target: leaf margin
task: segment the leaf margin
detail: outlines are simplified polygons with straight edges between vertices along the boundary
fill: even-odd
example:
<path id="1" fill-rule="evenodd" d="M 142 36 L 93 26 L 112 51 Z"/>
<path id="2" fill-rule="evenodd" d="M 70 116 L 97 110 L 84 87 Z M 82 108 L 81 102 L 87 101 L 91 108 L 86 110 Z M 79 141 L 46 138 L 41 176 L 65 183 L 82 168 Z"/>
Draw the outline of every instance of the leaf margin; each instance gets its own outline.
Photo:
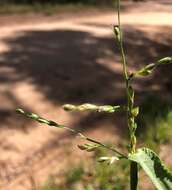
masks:
<path id="1" fill-rule="evenodd" d="M 157 189 L 158 190 L 168 190 L 172 189 L 172 173 L 162 162 L 158 156 L 155 152 L 148 148 L 139 148 L 136 153 L 130 154 L 129 153 L 128 159 L 131 161 L 137 162 L 142 168 L 149 177 L 154 185 Z"/>

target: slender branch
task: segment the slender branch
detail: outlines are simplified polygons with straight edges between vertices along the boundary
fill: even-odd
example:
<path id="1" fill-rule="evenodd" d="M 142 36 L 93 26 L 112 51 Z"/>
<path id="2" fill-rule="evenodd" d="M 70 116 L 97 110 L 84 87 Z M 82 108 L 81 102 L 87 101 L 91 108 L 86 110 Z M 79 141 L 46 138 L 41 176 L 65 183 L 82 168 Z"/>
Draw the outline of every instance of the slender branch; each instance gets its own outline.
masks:
<path id="1" fill-rule="evenodd" d="M 123 71 L 125 79 L 126 80 L 128 79 L 127 64 L 124 50 L 123 45 L 123 38 L 121 25 L 120 10 L 121 12 L 120 0 L 117 0 L 117 4 L 118 16 L 118 24 L 120 39 L 119 43 L 119 47 L 121 52 L 121 56 L 123 65 Z"/>
<path id="2" fill-rule="evenodd" d="M 123 66 L 123 71 L 124 77 L 126 84 L 127 105 L 127 124 L 129 129 L 130 135 L 130 148 L 129 152 L 131 153 L 135 153 L 136 141 L 135 133 L 137 126 L 135 122 L 135 117 L 137 117 L 133 114 L 134 104 L 134 91 L 132 87 L 131 82 L 128 76 L 128 72 L 126 58 L 123 45 L 123 40 L 120 17 L 120 7 L 121 1 L 119 0 L 117 0 L 118 18 L 118 27 L 119 33 L 117 37 L 118 43 L 119 43 L 119 47 L 121 54 L 121 58 Z M 138 172 L 137 163 L 133 162 L 131 162 L 130 165 L 130 189 L 133 190 L 137 190 L 138 180 Z"/>
<path id="3" fill-rule="evenodd" d="M 101 146 L 114 152 L 121 156 L 123 158 L 128 159 L 128 157 L 121 153 L 117 150 L 112 147 L 110 147 L 96 140 L 86 137 L 86 140 L 97 144 Z"/>
<path id="4" fill-rule="evenodd" d="M 154 63 L 149 64 L 145 66 L 137 71 L 134 72 L 130 74 L 129 79 L 130 80 L 134 78 L 135 77 L 143 77 L 148 76 L 158 67 L 162 65 L 172 64 L 172 57 L 168 56 L 170 57 L 165 57 L 161 59 Z"/>
<path id="5" fill-rule="evenodd" d="M 120 156 L 122 158 L 128 159 L 128 157 L 122 153 L 121 153 L 117 150 L 112 147 L 111 147 L 100 142 L 96 140 L 86 136 L 79 131 L 73 129 L 65 126 L 63 125 L 61 125 L 51 120 L 48 120 L 34 113 L 26 112 L 22 109 L 16 109 L 17 113 L 21 114 L 27 117 L 32 119 L 33 120 L 38 122 L 41 123 L 51 126 L 59 128 L 65 129 L 71 132 L 76 135 L 77 135 L 81 138 L 99 145 L 114 152 Z"/>

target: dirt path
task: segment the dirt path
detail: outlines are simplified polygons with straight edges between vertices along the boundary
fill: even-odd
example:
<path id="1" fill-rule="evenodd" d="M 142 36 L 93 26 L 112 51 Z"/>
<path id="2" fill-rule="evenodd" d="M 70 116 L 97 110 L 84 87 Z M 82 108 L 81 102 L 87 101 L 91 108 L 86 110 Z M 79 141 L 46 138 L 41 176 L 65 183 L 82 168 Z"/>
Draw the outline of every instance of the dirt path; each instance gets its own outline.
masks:
<path id="1" fill-rule="evenodd" d="M 0 98 L 1 102 L 0 111 L 1 126 L 0 131 L 0 187 L 5 190 L 20 189 L 29 190 L 33 188 L 35 180 L 38 185 L 43 183 L 48 175 L 55 173 L 62 170 L 65 163 L 70 160 L 66 159 L 66 155 L 75 155 L 80 159 L 82 156 L 81 152 L 76 150 L 75 146 L 78 141 L 68 134 L 52 128 L 40 127 L 37 124 L 21 118 L 14 113 L 15 108 L 20 106 L 30 111 L 35 112 L 64 124 L 72 126 L 76 126 L 84 132 L 99 139 L 103 135 L 106 140 L 113 134 L 121 134 L 121 130 L 117 127 L 113 128 L 114 118 L 108 120 L 107 116 L 99 116 L 93 115 L 92 120 L 89 114 L 78 115 L 65 113 L 59 106 L 67 102 L 78 103 L 91 101 L 98 103 L 118 103 L 123 101 L 123 92 L 124 92 L 121 73 L 122 69 L 119 63 L 120 59 L 112 40 L 112 25 L 116 22 L 116 18 L 111 11 L 103 13 L 97 11 L 84 15 L 81 14 L 69 16 L 36 17 L 36 15 L 26 19 L 24 16 L 18 20 L 18 16 L 0 17 Z M 129 5 L 125 7 L 122 18 L 125 30 L 126 46 L 130 49 L 127 51 L 131 69 L 138 68 L 141 64 L 156 58 L 160 55 L 171 53 L 172 15 L 172 4 L 170 0 L 166 1 L 148 2 L 135 6 Z M 158 78 L 155 85 L 148 80 L 144 83 L 142 81 L 140 86 L 136 83 L 136 90 L 141 94 L 144 90 L 155 89 L 156 91 L 158 84 Z M 122 126 L 122 121 L 118 122 L 115 120 L 117 125 Z M 115 141 L 118 141 L 118 135 L 116 135 Z M 4 24 L 3 19 L 9 20 Z M 137 50 L 138 55 L 134 55 Z M 69 139 L 73 139 L 71 144 Z M 65 152 L 62 147 L 66 147 Z"/>

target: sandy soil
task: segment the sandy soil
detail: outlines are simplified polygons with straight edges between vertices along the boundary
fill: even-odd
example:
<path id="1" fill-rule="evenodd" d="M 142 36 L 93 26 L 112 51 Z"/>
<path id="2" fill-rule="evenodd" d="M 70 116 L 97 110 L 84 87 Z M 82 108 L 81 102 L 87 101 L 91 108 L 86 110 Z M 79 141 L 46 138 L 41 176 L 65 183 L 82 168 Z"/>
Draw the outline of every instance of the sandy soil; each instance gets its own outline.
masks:
<path id="1" fill-rule="evenodd" d="M 124 85 L 122 79 L 122 69 L 118 50 L 113 41 L 112 26 L 117 20 L 116 15 L 111 11 L 102 12 L 97 10 L 83 13 L 52 16 L 31 15 L 21 16 L 0 16 L 0 98 L 1 102 L 0 111 L 0 119 L 1 123 L 0 132 L 0 189 L 9 190 L 15 189 L 20 190 L 28 190 L 33 189 L 35 184 L 39 187 L 47 178 L 47 176 L 63 171 L 64 165 L 74 156 L 79 160 L 87 155 L 77 150 L 76 145 L 80 141 L 69 134 L 59 130 L 47 127 L 43 127 L 19 116 L 14 112 L 15 108 L 20 107 L 67 125 L 76 127 L 85 133 L 98 139 L 101 139 L 103 134 L 104 141 L 114 135 L 114 142 L 118 143 L 121 136 L 124 130 L 123 119 L 120 115 L 118 117 L 92 114 L 73 114 L 65 113 L 60 107 L 65 103 L 72 103 L 93 102 L 101 104 L 108 103 L 117 104 L 123 102 L 124 92 Z M 124 36 L 126 40 L 127 55 L 130 66 L 130 69 L 135 69 L 162 56 L 170 55 L 171 51 L 172 37 L 172 4 L 170 0 L 163 1 L 139 3 L 137 5 L 129 4 L 125 6 L 122 18 L 123 26 L 125 31 Z M 159 72 L 144 81 L 136 81 L 135 86 L 136 91 L 141 98 L 150 91 L 161 94 L 165 90 L 167 96 L 171 97 L 170 90 L 172 86 L 170 82 L 170 77 L 169 68 L 162 71 L 167 73 L 162 78 Z M 172 164 L 164 153 L 166 149 L 162 149 L 161 157 L 165 159 L 168 164 Z M 145 185 L 142 189 L 149 189 Z"/>

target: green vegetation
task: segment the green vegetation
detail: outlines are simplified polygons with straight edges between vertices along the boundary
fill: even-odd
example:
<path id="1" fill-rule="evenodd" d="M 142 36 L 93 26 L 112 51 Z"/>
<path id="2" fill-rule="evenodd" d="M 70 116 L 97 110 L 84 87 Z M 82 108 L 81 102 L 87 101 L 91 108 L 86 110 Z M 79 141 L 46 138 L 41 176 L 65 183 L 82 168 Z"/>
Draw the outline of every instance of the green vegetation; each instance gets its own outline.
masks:
<path id="1" fill-rule="evenodd" d="M 77 165 L 72 169 L 69 165 L 66 169 L 65 173 L 63 174 L 64 178 L 63 183 L 55 183 L 57 177 L 52 178 L 47 180 L 47 183 L 40 190 L 68 190 L 69 188 L 72 190 L 77 190 L 79 189 L 76 184 L 78 184 L 85 190 L 93 190 L 97 189 L 108 190 L 115 190 L 128 189 L 127 184 L 129 180 L 129 171 L 126 160 L 121 161 L 121 164 L 117 164 L 113 167 L 112 167 L 106 163 L 101 163 L 97 162 L 98 158 L 109 154 L 106 149 L 99 148 L 95 151 L 93 156 L 90 160 L 85 163 L 84 160 L 81 164 Z M 158 152 L 161 146 L 167 143 L 172 143 L 172 105 L 167 101 L 156 95 L 148 95 L 145 99 L 141 106 L 140 115 L 142 115 L 138 119 L 138 125 L 143 127 L 137 133 L 140 138 L 140 144 L 144 144 L 149 147 Z M 127 140 L 123 141 L 123 145 L 127 144 Z M 157 111 L 157 108 L 162 111 L 161 112 Z"/>
<path id="2" fill-rule="evenodd" d="M 45 1 L 39 0 L 41 1 L 21 0 L 5 0 L 0 2 L 0 14 L 17 14 L 36 13 L 41 13 L 46 14 L 48 15 L 61 13 L 66 12 L 71 12 L 82 11 L 86 9 L 99 9 L 97 8 L 105 9 L 109 9 L 114 2 L 113 0 L 106 1 L 104 0 L 83 0 L 52 0 L 48 1 L 44 0 Z"/>
<path id="3" fill-rule="evenodd" d="M 62 5 L 58 4 L 52 5 L 54 4 L 42 4 L 36 3 L 31 5 L 27 4 L 6 4 L 0 6 L 0 14 L 21 14 L 36 13 L 40 13 L 48 15 L 57 14 L 66 12 L 69 13 L 75 12 L 80 12 L 87 9 L 88 10 L 86 11 L 94 9 L 93 10 L 97 9 L 97 7 L 92 5 L 74 4 L 66 4 Z M 101 7 L 101 9 L 109 9 L 109 7 Z"/>
<path id="4" fill-rule="evenodd" d="M 138 179 L 139 167 L 141 167 L 151 180 L 155 187 L 159 190 L 167 190 L 172 189 L 172 172 L 167 169 L 163 164 L 155 152 L 148 148 L 137 148 L 137 139 L 136 132 L 138 127 L 141 128 L 138 124 L 137 119 L 139 119 L 138 115 L 142 107 L 140 109 L 135 103 L 135 92 L 133 86 L 133 82 L 136 78 L 149 76 L 153 71 L 161 66 L 167 65 L 172 63 L 172 57 L 166 57 L 158 60 L 154 63 L 149 64 L 138 70 L 134 72 L 130 72 L 128 66 L 124 49 L 123 42 L 123 35 L 121 26 L 120 15 L 120 0 L 117 0 L 117 11 L 118 24 L 114 26 L 114 34 L 115 40 L 118 46 L 121 56 L 121 60 L 123 68 L 123 76 L 125 84 L 126 92 L 126 104 L 122 105 L 102 105 L 102 106 L 86 103 L 79 105 L 75 105 L 67 104 L 63 106 L 64 110 L 69 111 L 84 112 L 82 111 L 97 112 L 104 112 L 109 114 L 113 114 L 117 112 L 125 113 L 127 122 L 129 140 L 128 145 L 127 154 L 120 151 L 117 148 L 94 139 L 86 136 L 82 133 L 74 129 L 57 123 L 51 120 L 46 119 L 34 113 L 27 112 L 21 109 L 17 109 L 17 112 L 24 115 L 33 120 L 46 125 L 68 130 L 72 133 L 79 136 L 82 139 L 89 142 L 78 146 L 81 150 L 89 152 L 96 151 L 102 148 L 114 153 L 111 155 L 105 154 L 109 156 L 102 155 L 104 156 L 99 155 L 99 162 L 102 162 L 102 168 L 96 168 L 97 164 L 95 162 L 93 166 L 98 173 L 99 174 L 93 176 L 93 181 L 91 181 L 83 188 L 90 189 L 97 188 L 97 184 L 94 184 L 98 181 L 99 186 L 98 189 L 107 189 L 111 190 L 121 188 L 119 189 L 124 189 L 128 185 L 127 180 L 123 182 L 119 172 L 124 171 L 121 173 L 125 176 L 130 176 L 130 190 L 138 190 Z M 152 115 L 156 117 L 155 122 L 159 131 L 160 132 L 164 130 L 165 125 L 166 121 L 171 124 L 171 112 L 165 115 L 166 111 L 163 111 L 164 103 L 162 109 L 158 110 L 159 112 L 163 112 L 158 115 L 154 108 L 150 107 L 150 103 L 147 110 L 149 122 L 148 125 L 151 125 L 149 117 Z M 72 183 L 76 180 L 82 177 L 84 169 L 78 168 L 73 171 L 68 172 L 66 179 L 66 183 Z M 165 134 L 160 134 L 159 137 L 156 133 L 155 137 L 157 142 L 162 142 L 161 139 L 163 139 Z M 122 167 L 124 162 L 127 162 L 128 175 L 125 174 L 125 169 Z M 111 185 L 106 186 L 108 179 L 112 179 L 113 186 L 109 186 Z M 113 172 L 117 167 L 121 167 L 120 171 Z M 118 183 L 118 177 L 120 177 L 121 183 Z M 115 164 L 116 162 L 120 162 L 121 166 L 117 166 L 120 164 Z M 146 133 L 149 134 L 149 126 Z M 111 167 L 106 168 L 108 163 Z M 146 123 L 146 120 L 139 120 Z M 160 120 L 160 116 L 165 117 Z M 71 185 L 71 189 L 76 188 Z M 140 116 L 141 119 L 144 115 L 144 114 Z M 160 130 L 161 126 L 164 128 Z M 112 163 L 114 165 L 112 168 Z M 144 110 L 146 111 L 146 107 Z M 150 113 L 148 112 L 150 109 Z M 66 188 L 64 185 L 64 189 Z"/>
<path id="5" fill-rule="evenodd" d="M 169 101 L 162 98 L 154 94 L 155 95 L 151 95 L 147 96 L 141 106 L 140 113 L 141 113 L 138 119 L 138 126 L 142 126 L 137 132 L 138 136 L 140 137 L 142 142 L 143 142 L 148 146 L 152 148 L 157 151 L 159 150 L 160 145 L 167 143 L 172 139 L 172 105 Z"/>
<path id="6" fill-rule="evenodd" d="M 1 0 L 0 4 L 34 4 L 35 2 L 41 4 L 45 4 L 49 3 L 54 4 L 68 4 L 72 3 L 77 4 L 75 3 L 90 4 L 110 4 L 114 2 L 114 0 L 35 0 L 37 1 L 33 0 Z"/>
<path id="7" fill-rule="evenodd" d="M 114 190 L 129 189 L 128 185 L 129 177 L 128 179 L 129 174 L 128 161 L 124 159 L 121 160 L 121 164 L 115 164 L 113 167 L 105 162 L 101 163 L 97 162 L 98 158 L 107 155 L 110 157 L 113 156 L 113 153 L 99 147 L 94 150 L 92 159 L 83 162 L 71 168 L 71 165 L 66 167 L 66 171 L 64 172 L 62 182 L 56 182 L 57 177 L 55 176 L 48 179 L 46 184 L 40 190 L 68 190 L 69 188 L 72 190 L 79 190 L 82 186 L 82 189 L 87 190 L 103 189 L 110 190 Z M 140 116 L 138 119 L 138 125 L 144 126 L 137 132 L 140 139 L 139 144 L 145 144 L 158 152 L 161 145 L 168 143 L 172 143 L 172 108 L 171 104 L 167 101 L 156 95 L 148 95 L 145 99 L 141 106 L 140 112 Z M 100 109 L 99 111 L 108 111 L 112 110 L 112 107 L 107 107 L 107 106 Z M 123 147 L 127 144 L 127 139 L 122 141 Z M 85 108 L 80 106 L 80 111 Z M 92 109 L 97 109 L 97 107 L 92 107 Z M 161 110 L 161 112 L 157 111 L 157 108 Z M 111 146 L 108 144 L 110 148 Z"/>
<path id="8" fill-rule="evenodd" d="M 1 0 L 0 3 L 0 14 L 17 14 L 36 13 L 42 13 L 48 15 L 56 14 L 64 12 L 71 12 L 82 11 L 86 9 L 100 9 L 98 8 L 105 9 L 111 9 L 112 5 L 114 5 L 116 1 L 117 0 L 35 0 L 37 1 L 31 0 Z"/>
<path id="9" fill-rule="evenodd" d="M 126 189 L 129 180 L 128 176 L 129 172 L 127 160 L 123 160 L 121 164 L 114 167 L 112 167 L 106 163 L 101 163 L 97 161 L 99 157 L 101 157 L 108 154 L 108 152 L 104 149 L 97 149 L 94 153 L 92 159 L 89 160 L 89 162 L 85 162 L 76 166 L 73 168 L 67 168 L 66 173 L 65 171 L 63 175 L 64 177 L 63 182 L 59 184 L 54 182 L 56 180 L 52 178 L 48 180 L 46 184 L 40 189 L 43 190 L 77 190 L 81 189 L 88 190 L 102 189 L 103 190 L 117 190 Z"/>

